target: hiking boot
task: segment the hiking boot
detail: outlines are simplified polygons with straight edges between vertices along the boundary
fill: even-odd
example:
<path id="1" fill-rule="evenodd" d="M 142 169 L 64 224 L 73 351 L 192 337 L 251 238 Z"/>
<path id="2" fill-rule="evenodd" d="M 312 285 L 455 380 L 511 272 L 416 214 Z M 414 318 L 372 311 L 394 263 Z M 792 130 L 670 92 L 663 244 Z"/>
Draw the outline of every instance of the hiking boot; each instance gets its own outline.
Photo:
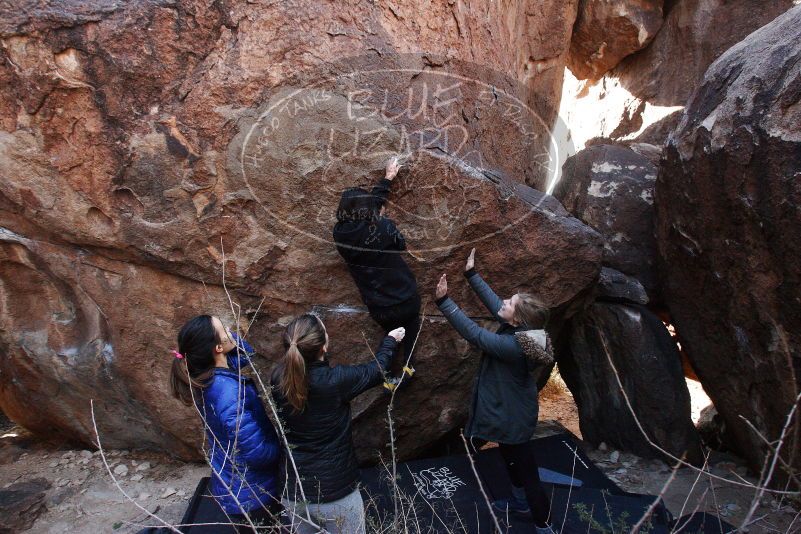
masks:
<path id="1" fill-rule="evenodd" d="M 383 383 L 383 387 L 384 393 L 391 395 L 397 387 L 397 377 L 387 377 Z"/>
<path id="2" fill-rule="evenodd" d="M 551 526 L 552 525 L 547 525 L 544 527 L 537 527 L 535 524 L 535 530 L 536 534 L 558 534 L 560 533 Z"/>
<path id="3" fill-rule="evenodd" d="M 512 497 L 507 499 L 501 499 L 493 501 L 492 505 L 494 509 L 504 515 L 506 515 L 524 518 L 530 518 L 530 508 L 528 504 L 525 500 L 519 500 Z"/>

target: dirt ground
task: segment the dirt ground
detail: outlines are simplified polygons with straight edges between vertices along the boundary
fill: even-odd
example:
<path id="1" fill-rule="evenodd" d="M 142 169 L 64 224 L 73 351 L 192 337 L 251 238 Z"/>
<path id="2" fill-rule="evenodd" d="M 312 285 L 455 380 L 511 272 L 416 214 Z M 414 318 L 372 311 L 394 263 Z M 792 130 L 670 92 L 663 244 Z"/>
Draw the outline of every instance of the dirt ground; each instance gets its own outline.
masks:
<path id="1" fill-rule="evenodd" d="M 7 487 L 19 481 L 45 478 L 52 486 L 47 490 L 43 510 L 27 533 L 83 533 L 136 532 L 147 526 L 159 525 L 158 521 L 150 518 L 138 505 L 172 523 L 179 523 L 199 479 L 208 474 L 209 469 L 205 465 L 180 462 L 161 454 L 120 450 L 106 451 L 108 464 L 118 481 L 119 486 L 113 481 L 97 451 L 66 448 L 55 444 L 37 442 L 31 436 L 16 427 L 5 432 L 17 436 L 0 438 L 0 487 Z"/>
<path id="2" fill-rule="evenodd" d="M 679 469 L 662 496 L 666 505 L 675 518 L 697 511 L 716 513 L 726 522 L 737 527 L 741 526 L 754 499 L 755 491 L 742 483 L 757 484 L 755 473 L 749 473 L 742 459 L 732 455 L 713 451 L 709 458 L 709 473 L 725 480 L 720 480 L 686 467 Z M 670 466 L 661 461 L 645 459 L 601 446 L 598 450 L 585 443 L 586 454 L 604 471 L 604 473 L 626 491 L 644 494 L 659 495 L 673 472 Z M 577 408 L 570 392 L 556 372 L 540 394 L 540 433 L 549 434 L 549 422 L 559 424 L 581 438 Z M 750 526 L 748 532 L 761 533 L 791 532 L 801 534 L 801 518 L 797 500 L 792 503 L 780 495 L 765 494 L 752 518 L 762 518 Z M 699 382 L 687 378 L 687 384 L 691 399 L 691 416 L 694 423 L 698 422 L 702 410 L 712 403 Z M 733 481 L 741 484 L 733 484 L 725 481 Z"/>
<path id="3" fill-rule="evenodd" d="M 173 524 L 178 524 L 199 479 L 208 473 L 208 466 L 179 462 L 161 454 L 121 450 L 106 451 L 108 463 L 119 485 L 112 480 L 97 451 L 76 449 L 38 441 L 19 428 L 6 424 L 0 426 L 0 489 L 18 482 L 42 477 L 52 485 L 46 491 L 42 511 L 28 533 L 132 533 L 159 522 L 147 516 L 146 510 Z M 724 520 L 736 526 L 742 523 L 754 496 L 753 489 L 718 481 L 687 468 L 681 468 L 664 493 L 665 504 L 676 517 L 698 510 L 718 511 Z M 603 448 L 587 450 L 589 456 L 611 478 L 627 491 L 658 495 L 671 475 L 671 468 L 662 462 L 645 459 Z M 544 390 L 541 400 L 540 421 L 542 434 L 563 427 L 580 436 L 576 407 L 569 392 L 556 381 Z M 785 500 L 766 496 L 754 516 L 761 519 L 751 527 L 750 532 L 801 532 L 799 512 Z M 716 453 L 710 457 L 711 473 L 730 480 L 756 481 L 737 457 Z M 694 416 L 706 401 L 696 393 L 694 399 Z"/>

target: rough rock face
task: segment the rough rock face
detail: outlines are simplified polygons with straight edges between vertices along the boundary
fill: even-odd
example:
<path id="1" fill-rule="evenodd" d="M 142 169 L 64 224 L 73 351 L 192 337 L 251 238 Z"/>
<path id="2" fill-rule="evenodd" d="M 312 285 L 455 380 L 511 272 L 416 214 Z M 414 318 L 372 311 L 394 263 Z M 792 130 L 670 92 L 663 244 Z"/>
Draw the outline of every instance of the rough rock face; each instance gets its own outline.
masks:
<path id="1" fill-rule="evenodd" d="M 644 307 L 634 304 L 595 302 L 583 312 L 573 317 L 559 342 L 558 363 L 561 374 L 574 396 L 579 412 L 581 433 L 584 439 L 596 445 L 602 442 L 645 457 L 663 457 L 640 432 L 622 393 L 614 373 L 616 369 L 623 387 L 648 438 L 662 448 L 679 457 L 687 451 L 689 461 L 701 461 L 700 443 L 691 419 L 690 397 L 686 385 L 677 348 L 664 325 L 658 318 Z"/>
<path id="2" fill-rule="evenodd" d="M 727 51 L 711 66 L 666 147 L 655 190 L 660 267 L 666 274 L 664 293 L 685 349 L 705 388 L 735 439 L 733 445 L 757 467 L 762 465 L 763 442 L 740 417 L 745 417 L 770 441 L 778 439 L 797 394 L 801 367 L 801 268 L 797 259 L 801 244 L 801 201 L 799 194 L 801 166 L 801 6 L 792 9 Z M 785 452 L 798 460 L 797 422 L 785 442 Z"/>
<path id="3" fill-rule="evenodd" d="M 656 269 L 656 247 L 654 235 L 654 225 L 653 189 L 657 173 L 656 167 L 646 158 L 626 147 L 617 145 L 593 145 L 581 151 L 567 160 L 563 169 L 563 176 L 552 193 L 569 212 L 605 236 L 603 264 L 636 278 L 643 284 L 651 300 L 658 300 L 658 283 Z"/>
<path id="4" fill-rule="evenodd" d="M 470 246 L 478 247 L 478 267 L 501 295 L 527 288 L 558 309 L 597 278 L 601 254 L 600 236 L 567 213 L 555 199 L 517 183 L 535 183 L 549 165 L 536 160 L 554 117 L 576 2 L 544 2 L 533 17 L 526 1 L 503 7 L 491 1 L 428 7 L 430 15 L 421 20 L 417 3 L 323 5 L 318 3 L 206 5 L 200 2 L 73 2 L 30 3 L 0 12 L 0 228 L 0 332 L 0 407 L 13 419 L 41 433 L 93 441 L 89 399 L 93 399 L 101 440 L 109 446 L 162 448 L 188 457 L 199 447 L 201 434 L 196 415 L 167 396 L 167 374 L 176 330 L 188 317 L 207 311 L 245 328 L 253 320 L 248 337 L 268 359 L 259 364 L 264 371 L 279 354 L 277 335 L 288 317 L 318 307 L 330 326 L 334 362 L 366 361 L 381 335 L 367 314 L 330 237 L 338 195 L 344 188 L 375 182 L 390 154 L 407 153 L 407 166 L 394 183 L 388 211 L 405 233 L 412 253 L 407 260 L 416 274 L 429 314 L 435 281 L 443 270 L 452 273 L 452 294 L 472 315 L 485 315 L 459 275 Z M 401 457 L 412 455 L 463 423 L 476 354 L 435 316 L 426 321 L 419 342 L 419 374 L 395 407 Z M 385 442 L 385 398 L 373 391 L 355 405 L 357 444 L 364 460 Z"/>
<path id="5" fill-rule="evenodd" d="M 725 436 L 726 430 L 725 422 L 718 413 L 714 405 L 709 405 L 700 412 L 697 428 L 699 435 L 705 446 L 717 450 L 725 450 L 726 448 L 724 444 L 726 440 Z"/>
<path id="6" fill-rule="evenodd" d="M 27 530 L 31 528 L 39 515 L 46 509 L 46 492 L 51 486 L 50 482 L 44 478 L 36 478 L 10 484 L 0 490 L 0 512 L 2 512 L 3 521 L 0 525 L 0 534 L 10 534 Z"/>
<path id="7" fill-rule="evenodd" d="M 579 81 L 567 71 L 560 114 L 569 126 L 573 143 L 577 149 L 583 148 L 587 140 L 598 137 L 626 140 L 635 139 L 661 146 L 678 121 L 681 109 L 701 81 L 708 66 L 727 49 L 793 6 L 793 0 L 765 0 L 757 2 L 750 0 L 683 0 L 665 3 L 664 22 L 651 43 L 641 50 L 630 55 L 597 81 Z"/>
<path id="8" fill-rule="evenodd" d="M 602 267 L 597 286 L 596 287 L 596 294 L 598 299 L 607 301 L 626 302 L 645 305 L 648 304 L 649 300 L 644 288 L 638 280 L 613 269 L 606 267 Z"/>
<path id="9" fill-rule="evenodd" d="M 578 13 L 571 40 L 568 66 L 577 79 L 597 79 L 620 62 L 625 57 L 647 46 L 654 37 L 663 23 L 662 0 L 631 0 L 611 2 L 600 0 L 582 0 L 579 5 Z"/>
<path id="10" fill-rule="evenodd" d="M 91 444 L 94 434 L 90 401 L 94 401 L 94 410 L 102 443 L 110 447 L 168 448 L 178 455 L 191 456 L 194 430 L 186 410 L 179 410 L 167 394 L 168 353 L 181 322 L 205 310 L 226 311 L 227 300 L 221 287 L 170 275 L 146 265 L 115 260 L 82 248 L 27 239 L 4 230 L 0 234 L 0 270 L 3 282 L 0 292 L 3 313 L 0 317 L 3 333 L 0 343 L 4 357 L 0 366 L 0 401 L 8 417 L 42 436 L 58 435 Z"/>

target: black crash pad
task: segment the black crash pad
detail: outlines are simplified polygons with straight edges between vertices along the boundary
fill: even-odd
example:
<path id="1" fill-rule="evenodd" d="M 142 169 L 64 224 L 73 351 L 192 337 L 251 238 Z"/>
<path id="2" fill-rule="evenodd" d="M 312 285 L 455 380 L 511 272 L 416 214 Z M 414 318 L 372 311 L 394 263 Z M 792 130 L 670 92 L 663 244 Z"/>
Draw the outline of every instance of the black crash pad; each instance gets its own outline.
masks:
<path id="1" fill-rule="evenodd" d="M 510 488 L 505 466 L 497 448 L 477 452 L 474 463 L 480 473 L 481 486 L 477 481 L 467 455 L 457 455 L 418 460 L 398 464 L 398 486 L 407 514 L 406 521 L 417 525 L 408 530 L 434 533 L 443 532 L 489 533 L 493 531 L 493 521 L 482 492 L 482 488 L 490 500 L 508 497 Z M 581 480 L 581 487 L 575 487 L 559 484 L 544 484 L 552 502 L 552 516 L 556 525 L 565 524 L 568 532 L 624 532 L 635 523 L 652 504 L 657 497 L 625 492 L 604 475 L 577 446 L 576 438 L 568 432 L 534 440 L 535 458 L 540 467 Z M 186 534 L 227 534 L 236 532 L 233 527 L 203 525 L 203 523 L 226 523 L 226 516 L 208 492 L 208 476 L 200 481 L 183 518 L 180 530 Z M 367 507 L 368 525 L 385 524 L 394 512 L 393 492 L 385 466 L 362 470 L 362 493 Z M 717 517 L 704 514 L 697 514 L 680 532 L 685 533 L 719 534 L 721 523 L 725 533 L 730 526 L 718 521 Z M 669 533 L 672 526 L 684 524 L 686 520 L 672 521 L 666 508 L 659 502 L 650 520 L 649 534 Z M 533 532 L 532 523 L 513 518 L 498 518 L 505 533 Z M 159 528 L 141 532 L 154 534 Z"/>
<path id="2" fill-rule="evenodd" d="M 414 521 L 426 532 L 449 532 L 488 533 L 494 531 L 494 522 L 481 488 L 490 500 L 509 496 L 510 484 L 503 460 L 497 448 L 477 452 L 475 463 L 481 477 L 481 486 L 477 481 L 469 459 L 465 454 L 412 461 L 398 465 L 398 487 L 406 509 L 411 510 L 406 521 Z M 626 526 L 631 527 L 654 502 L 656 497 L 626 493 L 610 480 L 579 449 L 573 436 L 567 433 L 534 440 L 535 456 L 539 466 L 581 480 L 581 488 L 552 484 L 543 484 L 551 497 L 553 522 L 559 525 L 566 523 L 570 531 L 581 532 L 626 531 Z M 393 491 L 388 482 L 387 467 L 378 467 L 362 471 L 363 491 L 371 522 L 384 525 L 394 513 Z M 668 533 L 669 514 L 660 502 L 651 519 L 651 534 Z M 505 533 L 533 532 L 532 523 L 518 518 L 498 518 Z"/>

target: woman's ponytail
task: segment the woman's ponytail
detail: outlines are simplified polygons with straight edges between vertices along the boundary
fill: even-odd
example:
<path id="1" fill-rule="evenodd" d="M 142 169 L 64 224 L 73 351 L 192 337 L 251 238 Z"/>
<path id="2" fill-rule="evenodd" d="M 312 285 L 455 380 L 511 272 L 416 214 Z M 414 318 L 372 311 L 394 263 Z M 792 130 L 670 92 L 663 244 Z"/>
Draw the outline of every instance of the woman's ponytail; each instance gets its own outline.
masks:
<path id="1" fill-rule="evenodd" d="M 283 342 L 286 351 L 281 365 L 280 380 L 279 385 L 281 393 L 295 412 L 303 412 L 308 396 L 308 388 L 307 365 L 318 358 L 326 342 L 325 328 L 316 316 L 309 314 L 304 314 L 292 321 L 287 327 L 284 333 Z"/>
<path id="2" fill-rule="evenodd" d="M 172 351 L 173 359 L 170 374 L 170 388 L 173 396 L 187 405 L 192 405 L 194 393 L 193 388 L 202 389 L 209 385 L 213 377 L 214 365 L 214 347 L 221 343 L 213 324 L 211 315 L 200 315 L 191 319 L 184 324 L 177 337 L 178 351 Z"/>
<path id="3" fill-rule="evenodd" d="M 308 393 L 308 385 L 306 379 L 306 366 L 305 361 L 296 344 L 292 342 L 286 352 L 284 372 L 281 381 L 281 389 L 289 404 L 293 407 L 296 412 L 302 411 L 305 405 Z"/>
<path id="4" fill-rule="evenodd" d="M 186 404 L 190 404 L 191 399 L 190 380 L 188 373 L 187 365 L 185 359 L 180 359 L 176 357 L 173 360 L 170 373 L 170 386 L 173 397 L 180 400 Z"/>

